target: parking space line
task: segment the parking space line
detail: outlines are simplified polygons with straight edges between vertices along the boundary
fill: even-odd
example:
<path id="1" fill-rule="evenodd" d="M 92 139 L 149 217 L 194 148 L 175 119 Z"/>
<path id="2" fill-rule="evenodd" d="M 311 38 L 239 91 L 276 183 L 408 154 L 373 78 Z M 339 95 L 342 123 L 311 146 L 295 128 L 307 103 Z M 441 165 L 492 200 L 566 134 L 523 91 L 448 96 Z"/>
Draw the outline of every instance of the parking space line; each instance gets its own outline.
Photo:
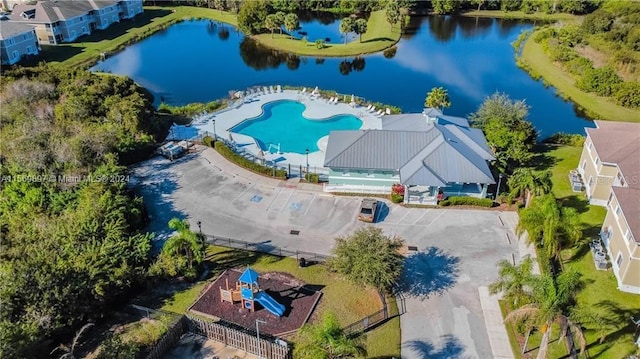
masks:
<path id="1" fill-rule="evenodd" d="M 237 196 L 230 202 L 235 202 L 237 200 L 246 193 L 253 188 L 256 184 L 257 183 L 255 183 L 250 186 L 249 186 Z"/>
<path id="2" fill-rule="evenodd" d="M 268 211 L 272 208 L 271 207 L 277 199 L 281 193 L 283 191 L 284 187 L 280 187 L 280 189 L 276 195 L 275 195 L 267 208 L 266 211 Z"/>
<path id="3" fill-rule="evenodd" d="M 315 194 L 313 194 L 312 198 L 309 202 L 305 211 L 303 214 L 303 216 L 307 217 L 306 216 L 308 212 L 311 207 L 311 205 L 316 198 L 317 195 Z"/>
<path id="4" fill-rule="evenodd" d="M 430 210 L 431 209 L 426 209 L 423 214 L 416 219 L 413 223 L 413 225 L 414 225 L 427 214 Z"/>
<path id="5" fill-rule="evenodd" d="M 290 193 L 283 205 L 279 212 L 282 212 L 291 199 L 294 194 L 296 193 L 296 189 L 293 189 Z"/>
<path id="6" fill-rule="evenodd" d="M 397 223 L 400 224 L 401 224 L 405 217 L 407 216 L 412 212 L 409 210 L 407 210 L 405 214 L 399 219 Z"/>

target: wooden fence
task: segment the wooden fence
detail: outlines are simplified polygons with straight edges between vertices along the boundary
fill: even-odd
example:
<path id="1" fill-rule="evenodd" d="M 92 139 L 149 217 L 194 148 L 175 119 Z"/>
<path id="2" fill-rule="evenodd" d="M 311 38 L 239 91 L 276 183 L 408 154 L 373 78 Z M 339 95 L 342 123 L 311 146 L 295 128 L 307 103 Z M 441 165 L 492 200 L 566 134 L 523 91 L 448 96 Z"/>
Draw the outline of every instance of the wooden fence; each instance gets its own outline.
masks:
<path id="1" fill-rule="evenodd" d="M 182 316 L 173 324 L 165 334 L 153 347 L 149 353 L 146 357 L 146 359 L 161 359 L 176 346 L 182 336 L 186 332 L 188 325 L 186 318 Z"/>
<path id="2" fill-rule="evenodd" d="M 188 326 L 188 330 L 193 333 L 224 343 L 229 346 L 239 349 L 258 356 L 262 358 L 273 359 L 290 359 L 291 357 L 289 348 L 287 343 L 281 340 L 276 339 L 273 341 L 261 337 L 259 340 L 255 334 L 225 326 L 216 322 L 212 322 L 189 316 L 185 316 Z"/>

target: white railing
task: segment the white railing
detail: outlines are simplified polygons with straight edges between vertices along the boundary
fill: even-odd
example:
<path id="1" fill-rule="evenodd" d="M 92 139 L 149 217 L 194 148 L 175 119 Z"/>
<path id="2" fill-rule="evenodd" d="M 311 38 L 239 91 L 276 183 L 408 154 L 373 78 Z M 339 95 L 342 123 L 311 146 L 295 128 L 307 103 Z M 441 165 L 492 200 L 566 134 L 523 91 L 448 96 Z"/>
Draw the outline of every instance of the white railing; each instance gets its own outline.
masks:
<path id="1" fill-rule="evenodd" d="M 391 186 L 382 186 L 360 185 L 334 184 L 323 183 L 323 191 L 326 192 L 354 193 L 362 193 L 385 194 L 391 194 Z"/>

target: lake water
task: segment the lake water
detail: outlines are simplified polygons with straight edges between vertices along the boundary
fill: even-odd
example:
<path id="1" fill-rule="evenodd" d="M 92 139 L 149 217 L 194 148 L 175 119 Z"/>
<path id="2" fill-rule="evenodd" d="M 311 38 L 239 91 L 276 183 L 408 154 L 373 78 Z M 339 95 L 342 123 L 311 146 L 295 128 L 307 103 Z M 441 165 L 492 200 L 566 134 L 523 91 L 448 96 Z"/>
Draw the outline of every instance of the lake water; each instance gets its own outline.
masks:
<path id="1" fill-rule="evenodd" d="M 583 133 L 583 127 L 593 127 L 593 122 L 580 117 L 574 110 L 574 106 L 556 96 L 554 88 L 546 88 L 516 66 L 511 44 L 521 31 L 532 28 L 533 24 L 511 20 L 450 17 L 422 17 L 412 19 L 411 30 L 399 43 L 395 55 L 389 59 L 381 53 L 358 58 L 333 58 L 321 59 L 302 57 L 264 49 L 232 27 L 208 21 L 188 21 L 177 24 L 134 45 L 96 65 L 93 69 L 129 76 L 152 92 L 158 105 L 163 99 L 168 104 L 178 105 L 194 102 L 205 102 L 228 96 L 229 90 L 237 90 L 256 85 L 292 85 L 330 89 L 401 107 L 406 112 L 421 112 L 427 92 L 433 87 L 441 86 L 449 90 L 452 106 L 444 111 L 450 115 L 465 116 L 475 111 L 485 97 L 497 91 L 507 93 L 514 99 L 524 99 L 531 107 L 529 118 L 544 137 L 556 132 Z M 336 22 L 330 23 L 326 31 L 314 34 L 322 22 L 316 19 L 301 23 L 311 36 L 335 37 Z"/>

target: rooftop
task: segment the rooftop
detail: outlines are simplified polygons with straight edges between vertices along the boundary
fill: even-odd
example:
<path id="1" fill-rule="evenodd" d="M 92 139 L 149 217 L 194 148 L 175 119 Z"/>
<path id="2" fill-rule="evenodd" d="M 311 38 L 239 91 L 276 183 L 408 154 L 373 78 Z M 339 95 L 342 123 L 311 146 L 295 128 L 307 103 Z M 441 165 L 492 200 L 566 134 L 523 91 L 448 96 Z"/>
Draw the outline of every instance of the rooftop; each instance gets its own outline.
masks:
<path id="1" fill-rule="evenodd" d="M 615 122 L 611 121 L 596 121 L 597 128 L 587 128 L 586 130 L 594 145 L 597 153 L 601 161 L 610 163 L 617 164 L 625 179 L 629 187 L 640 189 L 640 123 Z M 640 197 L 638 197 L 636 202 L 640 203 Z"/>
<path id="2" fill-rule="evenodd" d="M 8 39 L 16 36 L 33 30 L 34 26 L 26 24 L 12 22 L 5 20 L 0 20 L 0 40 Z"/>

